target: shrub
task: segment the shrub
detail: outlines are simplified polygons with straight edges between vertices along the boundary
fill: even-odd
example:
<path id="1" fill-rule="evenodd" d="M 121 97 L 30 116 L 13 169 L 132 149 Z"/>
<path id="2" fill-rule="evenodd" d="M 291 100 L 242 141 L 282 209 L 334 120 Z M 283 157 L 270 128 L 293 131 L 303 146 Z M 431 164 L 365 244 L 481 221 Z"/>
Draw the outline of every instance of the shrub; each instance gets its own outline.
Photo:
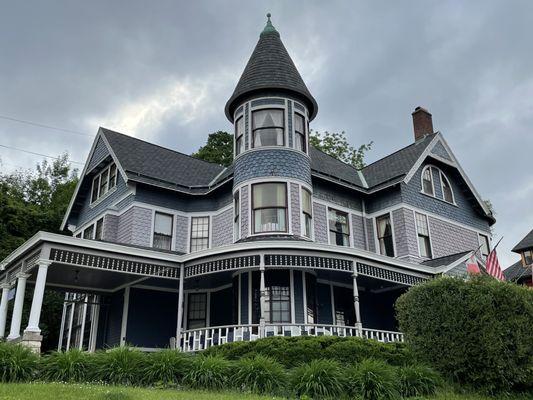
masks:
<path id="1" fill-rule="evenodd" d="M 259 394 L 273 394 L 278 393 L 286 386 L 286 373 L 284 367 L 279 363 L 271 358 L 260 355 L 255 355 L 257 356 L 244 358 L 239 361 L 236 366 L 236 372 L 234 376 L 236 385 L 242 389 L 250 391 Z"/>
<path id="2" fill-rule="evenodd" d="M 41 376 L 46 380 L 62 382 L 82 382 L 87 380 L 92 375 L 90 372 L 90 365 L 92 360 L 88 354 L 77 349 L 73 349 L 65 352 L 55 352 L 48 356 L 44 357 L 41 361 Z"/>
<path id="3" fill-rule="evenodd" d="M 227 360 L 219 356 L 208 355 L 195 357 L 189 370 L 184 377 L 184 383 L 192 388 L 205 389 L 222 389 L 229 385 L 229 377 L 232 371 L 232 364 Z"/>
<path id="4" fill-rule="evenodd" d="M 29 349 L 20 345 L 2 342 L 0 345 L 0 382 L 23 382 L 32 380 L 36 374 L 38 365 L 38 356 Z"/>
<path id="5" fill-rule="evenodd" d="M 432 369 L 423 365 L 412 365 L 398 368 L 398 376 L 400 393 L 403 397 L 426 396 L 435 394 L 436 390 L 441 383 L 439 375 Z"/>
<path id="6" fill-rule="evenodd" d="M 133 348 L 124 346 L 125 347 L 117 347 L 109 350 L 96 353 L 92 356 L 94 359 L 95 367 L 93 379 L 117 385 L 135 385 L 142 382 L 143 374 L 143 368 L 145 364 L 146 355 L 142 353 L 138 350 Z"/>
<path id="7" fill-rule="evenodd" d="M 396 304 L 397 313 L 401 329 L 414 353 L 453 381 L 490 392 L 503 391 L 519 387 L 531 387 L 533 378 L 530 373 L 533 362 L 533 331 L 530 326 L 533 319 L 533 292 L 524 287 L 479 276 L 466 281 L 452 278 L 440 278 L 414 287 L 400 297 Z"/>
<path id="8" fill-rule="evenodd" d="M 186 372 L 191 363 L 191 357 L 176 350 L 168 349 L 148 354 L 145 361 L 145 366 L 143 370 L 143 382 L 148 385 L 162 384 L 163 385 L 175 385 L 181 383 Z"/>
<path id="9" fill-rule="evenodd" d="M 332 360 L 320 359 L 322 360 L 314 360 L 306 364 L 301 365 L 294 370 L 292 374 L 292 388 L 297 396 L 307 396 L 314 399 L 338 397 L 344 394 L 345 386 L 345 381 L 340 364 Z"/>
<path id="10" fill-rule="evenodd" d="M 349 391 L 353 396 L 357 396 L 364 400 L 387 400 L 400 398 L 398 390 L 399 385 L 395 369 L 382 361 L 367 359 L 353 366 L 348 372 L 349 384 Z"/>

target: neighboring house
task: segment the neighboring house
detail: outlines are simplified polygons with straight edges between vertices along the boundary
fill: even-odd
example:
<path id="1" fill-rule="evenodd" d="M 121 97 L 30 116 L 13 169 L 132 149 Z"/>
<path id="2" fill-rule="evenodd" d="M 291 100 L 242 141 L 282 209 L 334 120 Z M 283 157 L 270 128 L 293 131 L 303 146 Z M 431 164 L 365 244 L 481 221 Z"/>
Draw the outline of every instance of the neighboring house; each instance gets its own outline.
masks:
<path id="1" fill-rule="evenodd" d="M 59 348 L 94 349 L 128 343 L 148 350 L 175 345 L 188 352 L 225 342 L 277 335 L 357 335 L 385 341 L 402 340 L 394 316 L 393 302 L 409 287 L 442 274 L 466 276 L 465 261 L 480 247 L 480 261 L 490 251 L 490 227 L 495 221 L 440 132 L 434 133 L 431 114 L 420 107 L 413 112 L 414 142 L 359 171 L 309 146 L 309 123 L 316 117 L 318 106 L 269 20 L 224 111 L 235 127 L 235 160 L 228 169 L 104 128 L 99 129 L 62 226 L 74 232 L 72 237 L 40 232 L 3 260 L 0 278 L 4 289 L 0 309 L 0 335 L 40 347 L 39 321 L 44 287 L 65 291 L 66 297 Z M 16 286 L 13 315 L 9 329 L 5 327 L 9 289 Z M 26 284 L 34 286 L 32 304 L 23 304 Z M 31 309 L 28 327 L 20 327 L 23 306 Z"/>
<path id="2" fill-rule="evenodd" d="M 506 280 L 529 286 L 533 286 L 532 274 L 533 270 L 533 229 L 511 250 L 514 252 L 520 254 L 521 258 L 520 260 L 503 271 Z"/>

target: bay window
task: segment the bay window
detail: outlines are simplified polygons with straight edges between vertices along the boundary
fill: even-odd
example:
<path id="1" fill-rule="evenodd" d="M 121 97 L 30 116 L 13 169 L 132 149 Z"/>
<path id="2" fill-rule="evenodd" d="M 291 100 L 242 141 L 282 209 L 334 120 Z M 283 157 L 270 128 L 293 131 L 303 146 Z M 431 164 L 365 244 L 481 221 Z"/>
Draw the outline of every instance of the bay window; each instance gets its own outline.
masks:
<path id="1" fill-rule="evenodd" d="M 209 217 L 205 216 L 206 217 L 191 217 L 191 234 L 190 251 L 193 252 L 203 250 L 209 248 Z"/>
<path id="2" fill-rule="evenodd" d="M 348 214 L 334 209 L 329 209 L 328 216 L 329 233 L 330 239 L 330 244 L 335 244 L 341 246 L 349 246 L 349 229 Z"/>
<path id="3" fill-rule="evenodd" d="M 427 258 L 432 258 L 431 244 L 430 239 L 428 223 L 428 220 L 426 215 L 418 213 L 415 213 L 419 250 L 420 257 Z"/>
<path id="4" fill-rule="evenodd" d="M 155 212 L 155 216 L 153 238 L 153 247 L 166 250 L 171 250 L 173 229 L 173 216 L 171 215 L 159 212 Z"/>
<path id="5" fill-rule="evenodd" d="M 284 146 L 284 110 L 280 109 L 265 109 L 252 112 L 252 141 L 253 147 L 274 146 Z"/>
<path id="6" fill-rule="evenodd" d="M 312 196 L 310 191 L 304 188 L 302 190 L 302 202 L 303 224 L 303 236 L 308 237 L 306 238 L 311 238 L 312 226 Z"/>
<path id="7" fill-rule="evenodd" d="M 392 257 L 394 257 L 394 249 L 392 231 L 392 226 L 390 216 L 390 214 L 387 214 L 376 218 L 376 222 L 377 228 L 379 248 L 380 254 Z"/>
<path id="8" fill-rule="evenodd" d="M 262 183 L 252 185 L 252 201 L 253 217 L 254 233 L 275 232 L 287 232 L 287 187 L 285 183 Z"/>
<path id="9" fill-rule="evenodd" d="M 295 148 L 304 152 L 306 152 L 306 139 L 305 122 L 305 118 L 301 115 L 296 113 L 294 115 L 295 137 Z"/>
<path id="10" fill-rule="evenodd" d="M 236 121 L 235 128 L 235 156 L 236 156 L 243 152 L 245 144 L 244 139 L 244 119 L 242 116 Z"/>

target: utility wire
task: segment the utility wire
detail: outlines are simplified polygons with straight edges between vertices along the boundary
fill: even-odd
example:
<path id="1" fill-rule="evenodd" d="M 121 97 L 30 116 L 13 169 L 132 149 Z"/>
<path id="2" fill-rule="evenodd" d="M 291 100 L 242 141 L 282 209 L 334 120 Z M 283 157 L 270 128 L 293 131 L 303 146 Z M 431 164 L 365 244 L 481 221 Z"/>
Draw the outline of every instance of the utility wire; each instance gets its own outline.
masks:
<path id="1" fill-rule="evenodd" d="M 23 149 L 13 147 L 5 145 L 0 144 L 0 147 L 6 148 L 7 149 L 14 150 L 22 152 L 39 156 L 54 159 L 59 159 L 59 157 L 56 157 L 47 155 L 40 153 L 35 152 Z M 85 164 L 77 161 L 68 161 L 71 163 L 82 165 L 84 165 Z"/>
<path id="2" fill-rule="evenodd" d="M 43 128 L 55 130 L 79 135 L 84 136 L 92 137 L 94 138 L 96 136 L 87 133 L 78 131 L 51 126 L 34 122 L 15 118 L 7 116 L 1 115 L 0 114 L 0 119 L 3 119 L 15 122 L 21 123 L 38 127 Z"/>

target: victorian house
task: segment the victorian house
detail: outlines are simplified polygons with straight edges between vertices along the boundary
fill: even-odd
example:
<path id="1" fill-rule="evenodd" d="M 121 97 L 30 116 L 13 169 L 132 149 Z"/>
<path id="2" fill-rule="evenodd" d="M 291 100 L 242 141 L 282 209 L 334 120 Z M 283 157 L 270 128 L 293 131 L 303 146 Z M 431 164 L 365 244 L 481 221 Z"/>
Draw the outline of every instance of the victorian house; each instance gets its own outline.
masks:
<path id="1" fill-rule="evenodd" d="M 430 112 L 418 107 L 413 111 L 414 137 L 411 144 L 359 170 L 309 146 L 309 127 L 318 112 L 318 105 L 292 61 L 278 33 L 269 20 L 225 108 L 225 115 L 234 126 L 234 162 L 227 168 L 100 127 L 61 226 L 70 236 L 39 232 L 1 262 L 0 336 L 38 348 L 41 340 L 39 325 L 44 289 L 53 289 L 66 293 L 59 349 L 79 348 L 87 351 L 126 344 L 149 350 L 171 346 L 190 352 L 227 342 L 252 340 L 269 336 L 330 335 L 367 337 L 382 341 L 401 341 L 392 308 L 395 300 L 411 286 L 443 274 L 465 276 L 466 262 L 475 251 L 481 263 L 490 250 L 490 227 L 495 221 L 442 135 L 434 131 Z M 22 327 L 21 316 L 24 308 L 30 309 L 29 324 Z M 25 291 L 32 292 L 32 302 L 24 303 Z M 8 302 L 14 302 L 12 313 L 8 319 Z"/>

